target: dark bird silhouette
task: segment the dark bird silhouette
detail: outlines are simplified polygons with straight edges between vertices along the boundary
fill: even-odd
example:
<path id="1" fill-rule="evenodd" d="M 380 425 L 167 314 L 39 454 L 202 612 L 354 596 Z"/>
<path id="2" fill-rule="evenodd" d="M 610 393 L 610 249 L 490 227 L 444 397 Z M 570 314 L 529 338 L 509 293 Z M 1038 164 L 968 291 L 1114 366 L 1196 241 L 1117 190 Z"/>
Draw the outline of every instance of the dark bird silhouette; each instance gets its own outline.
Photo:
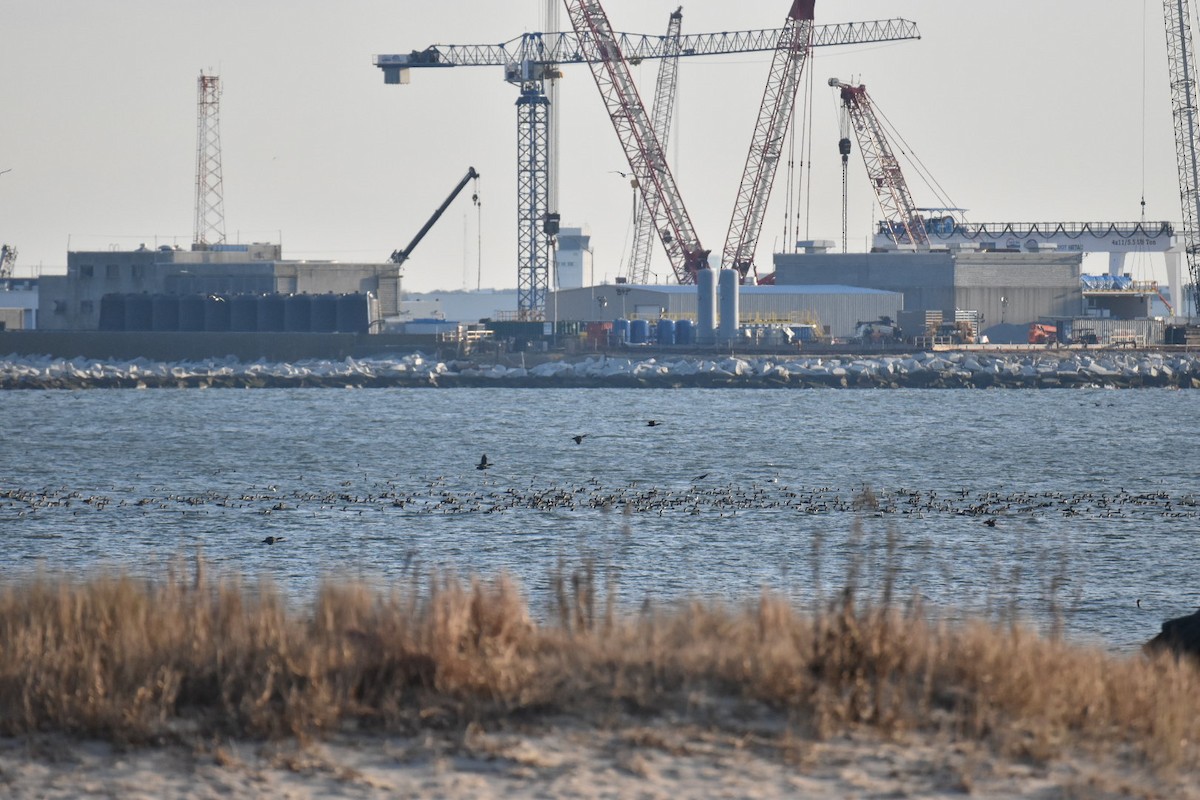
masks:
<path id="1" fill-rule="evenodd" d="M 708 477 L 709 473 L 705 473 L 692 478 L 692 482 L 700 481 Z"/>
<path id="2" fill-rule="evenodd" d="M 664 423 L 660 422 L 662 421 L 652 419 L 647 421 L 647 426 L 652 427 L 658 426 Z"/>
<path id="3" fill-rule="evenodd" d="M 489 468 L 493 465 L 493 462 L 490 462 L 485 453 L 481 457 L 480 462 L 476 466 L 476 470 L 485 470 Z"/>
<path id="4" fill-rule="evenodd" d="M 262 543 L 269 545 L 285 541 L 285 537 L 279 536 L 267 536 Z"/>
<path id="5" fill-rule="evenodd" d="M 990 518 L 986 520 L 985 519 L 984 524 L 989 527 L 995 527 L 998 521 L 994 518 Z"/>
<path id="6" fill-rule="evenodd" d="M 582 440 L 590 434 L 579 434 L 581 435 L 576 435 L 572 437 L 573 440 L 577 445 L 582 443 Z"/>

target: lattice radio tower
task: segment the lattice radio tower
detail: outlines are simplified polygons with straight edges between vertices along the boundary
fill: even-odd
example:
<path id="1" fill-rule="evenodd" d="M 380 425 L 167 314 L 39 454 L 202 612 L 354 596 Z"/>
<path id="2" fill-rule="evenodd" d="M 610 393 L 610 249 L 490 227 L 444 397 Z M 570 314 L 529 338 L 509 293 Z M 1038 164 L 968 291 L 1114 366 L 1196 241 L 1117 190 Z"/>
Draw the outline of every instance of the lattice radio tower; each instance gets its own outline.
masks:
<path id="1" fill-rule="evenodd" d="M 208 245 L 225 243 L 225 236 L 219 119 L 219 101 L 220 93 L 219 76 L 201 73 L 198 80 L 198 111 L 194 242 L 199 245 Z"/>

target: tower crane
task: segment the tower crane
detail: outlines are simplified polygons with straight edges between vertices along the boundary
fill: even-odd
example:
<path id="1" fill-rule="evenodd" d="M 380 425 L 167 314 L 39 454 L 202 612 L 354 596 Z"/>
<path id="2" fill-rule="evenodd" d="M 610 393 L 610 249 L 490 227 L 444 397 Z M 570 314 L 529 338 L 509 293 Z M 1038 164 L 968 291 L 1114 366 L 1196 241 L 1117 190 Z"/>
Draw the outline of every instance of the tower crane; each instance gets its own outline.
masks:
<path id="1" fill-rule="evenodd" d="M 790 124 L 797 90 L 804 65 L 811 50 L 815 0 L 794 0 L 777 44 L 726 240 L 722 261 L 723 268 L 737 268 L 743 281 L 754 269 L 754 256 L 775 175 Z"/>
<path id="2" fill-rule="evenodd" d="M 1197 75 L 1191 31 L 1191 16 L 1189 0 L 1164 0 L 1164 13 L 1177 161 L 1177 165 L 1183 220 L 1182 236 L 1193 301 L 1193 314 L 1200 314 L 1200 201 L 1200 161 L 1197 150 L 1198 121 L 1197 114 Z M 1176 302 L 1181 309 L 1183 304 Z"/>
<path id="3" fill-rule="evenodd" d="M 869 98 L 865 85 L 853 86 L 831 77 L 828 82 L 830 86 L 839 89 L 843 113 L 850 123 L 848 127 L 853 128 L 863 155 L 869 179 L 875 191 L 890 235 L 897 247 L 917 248 L 928 247 L 928 236 L 924 220 L 915 206 L 903 174 Z M 844 132 L 839 147 L 845 165 L 850 147 L 848 138 Z"/>
<path id="4" fill-rule="evenodd" d="M 696 273 L 707 268 L 709 251 L 703 248 L 666 160 L 665 152 L 652 126 L 606 13 L 598 0 L 564 0 L 573 28 L 581 40 L 589 39 L 599 53 L 599 59 L 588 62 L 647 209 L 680 283 L 696 283 Z"/>
<path id="5" fill-rule="evenodd" d="M 659 67 L 652 110 L 652 127 L 664 151 L 667 147 L 673 114 L 675 94 L 677 86 L 682 18 L 682 6 L 670 15 L 665 42 L 664 56 Z M 638 194 L 635 208 L 633 244 L 627 274 L 628 281 L 637 284 L 649 284 L 650 268 L 654 235 L 654 210 Z"/>
<path id="6" fill-rule="evenodd" d="M 518 241 L 518 315 L 531 320 L 544 316 L 550 261 L 550 239 L 557 231 L 559 215 L 550 205 L 550 164 L 558 155 L 551 152 L 549 101 L 545 88 L 568 64 L 591 63 L 601 57 L 594 41 L 571 32 L 530 32 L 499 44 L 477 45 L 435 45 L 408 53 L 376 55 L 374 61 L 388 84 L 408 84 L 413 69 L 444 69 L 460 66 L 502 66 L 505 80 L 521 90 L 517 103 L 518 157 L 517 237 Z M 778 28 L 714 33 L 681 35 L 677 49 L 662 36 L 613 32 L 612 37 L 624 57 L 632 62 L 671 56 L 702 56 L 771 51 L 777 48 L 781 32 Z M 814 26 L 812 47 L 876 43 L 921 38 L 915 22 L 896 18 L 886 20 Z"/>

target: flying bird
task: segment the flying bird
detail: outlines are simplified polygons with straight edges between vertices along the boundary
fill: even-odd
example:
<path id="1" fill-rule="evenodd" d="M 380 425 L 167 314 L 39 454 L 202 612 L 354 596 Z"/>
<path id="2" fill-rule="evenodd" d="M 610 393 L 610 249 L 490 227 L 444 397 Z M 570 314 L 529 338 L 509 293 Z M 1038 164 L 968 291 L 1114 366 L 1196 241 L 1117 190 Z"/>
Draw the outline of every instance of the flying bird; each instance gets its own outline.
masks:
<path id="1" fill-rule="evenodd" d="M 652 427 L 658 426 L 663 424 L 661 421 L 653 419 L 647 421 L 647 426 Z"/>
<path id="2" fill-rule="evenodd" d="M 582 443 L 582 440 L 590 434 L 579 434 L 581 435 L 576 435 L 572 437 L 573 440 L 577 445 Z"/>
<path id="3" fill-rule="evenodd" d="M 490 462 L 485 453 L 481 457 L 480 462 L 476 466 L 476 470 L 485 470 L 489 468 L 493 465 L 493 462 Z"/>
<path id="4" fill-rule="evenodd" d="M 285 539 L 285 537 L 279 536 L 267 536 L 262 542 L 263 544 L 272 545 L 276 543 L 283 542 Z"/>
<path id="5" fill-rule="evenodd" d="M 705 473 L 694 477 L 693 476 L 692 481 L 695 482 L 700 481 L 708 477 L 709 473 Z"/>

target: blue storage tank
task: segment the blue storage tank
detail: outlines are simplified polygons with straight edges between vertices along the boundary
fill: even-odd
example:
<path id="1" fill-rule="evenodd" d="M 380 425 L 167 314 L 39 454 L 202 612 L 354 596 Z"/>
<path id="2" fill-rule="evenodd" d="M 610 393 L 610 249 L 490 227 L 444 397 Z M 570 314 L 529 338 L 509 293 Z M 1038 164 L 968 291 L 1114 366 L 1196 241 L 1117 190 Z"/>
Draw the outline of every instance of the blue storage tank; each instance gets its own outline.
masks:
<path id="1" fill-rule="evenodd" d="M 230 312 L 230 304 L 226 297 L 218 295 L 208 295 L 204 301 L 205 321 L 204 328 L 205 332 L 228 332 L 230 328 L 231 317 Z"/>
<path id="2" fill-rule="evenodd" d="M 695 333 L 693 321 L 684 319 L 676 321 L 675 326 L 675 343 L 679 345 L 691 345 L 695 343 L 694 338 Z"/>
<path id="3" fill-rule="evenodd" d="M 630 333 L 631 329 L 630 320 L 626 319 L 618 319 L 614 321 L 612 331 L 613 343 L 616 345 L 624 344 L 630 341 Z"/>
<path id="4" fill-rule="evenodd" d="M 126 297 L 125 310 L 125 325 L 124 330 L 131 331 L 151 331 L 153 327 L 153 304 L 152 297 L 148 294 L 131 294 Z"/>
<path id="5" fill-rule="evenodd" d="M 99 330 L 104 331 L 123 331 L 125 327 L 125 317 L 126 297 L 120 294 L 110 293 L 102 296 L 100 305 Z"/>
<path id="6" fill-rule="evenodd" d="M 633 344 L 644 344 L 648 342 L 650 337 L 649 335 L 650 327 L 648 320 L 640 319 L 633 319 L 630 323 L 629 341 Z"/>
<path id="7" fill-rule="evenodd" d="M 285 296 L 274 293 L 262 295 L 257 298 L 257 330 L 261 332 L 285 332 L 285 307 L 286 301 Z"/>
<path id="8" fill-rule="evenodd" d="M 159 332 L 173 332 L 179 330 L 179 314 L 180 310 L 179 297 L 175 295 L 160 294 L 152 296 L 152 330 Z"/>
<path id="9" fill-rule="evenodd" d="M 179 326 L 178 330 L 186 332 L 204 332 L 205 320 L 205 295 L 194 294 L 180 297 L 179 306 Z"/>
<path id="10" fill-rule="evenodd" d="M 370 322 L 369 305 L 370 295 L 363 293 L 353 293 L 340 295 L 337 300 L 337 309 L 336 332 L 363 334 L 368 332 Z"/>
<path id="11" fill-rule="evenodd" d="M 676 324 L 674 320 L 662 318 L 657 322 L 657 341 L 660 346 L 672 346 L 676 344 Z"/>
<path id="12" fill-rule="evenodd" d="M 230 311 L 230 330 L 237 332 L 256 332 L 258 328 L 258 297 L 252 294 L 240 294 L 229 297 Z"/>
<path id="13" fill-rule="evenodd" d="M 311 298 L 311 323 L 310 328 L 312 332 L 332 333 L 338 329 L 338 296 L 332 294 L 316 295 Z"/>
<path id="14" fill-rule="evenodd" d="M 284 329 L 288 332 L 311 332 L 311 317 L 312 299 L 309 295 L 301 294 L 295 294 L 286 296 L 284 303 Z"/>

